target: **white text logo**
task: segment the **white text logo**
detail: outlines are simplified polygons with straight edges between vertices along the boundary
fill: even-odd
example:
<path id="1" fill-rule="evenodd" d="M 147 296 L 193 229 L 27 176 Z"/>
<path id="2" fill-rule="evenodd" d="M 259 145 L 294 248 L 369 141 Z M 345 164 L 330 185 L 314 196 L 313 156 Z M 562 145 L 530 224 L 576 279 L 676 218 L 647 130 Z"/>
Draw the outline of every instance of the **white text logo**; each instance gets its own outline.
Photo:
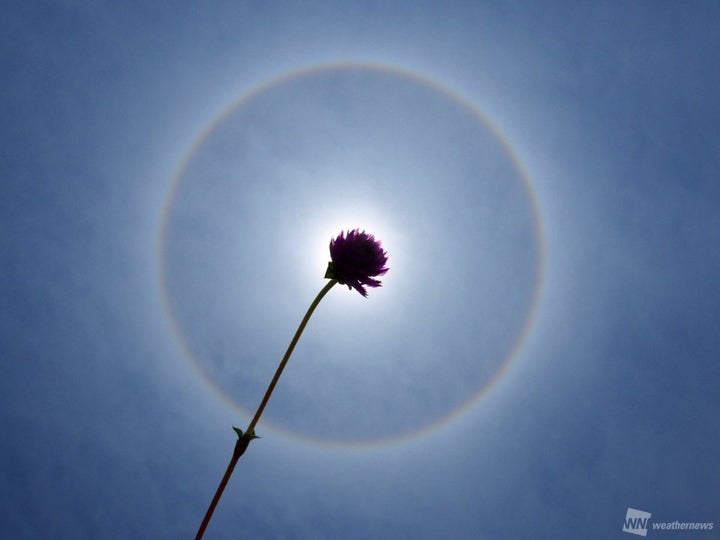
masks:
<path id="1" fill-rule="evenodd" d="M 622 530 L 625 532 L 642 536 L 647 536 L 648 522 L 652 514 L 648 512 L 643 511 L 628 507 Z"/>

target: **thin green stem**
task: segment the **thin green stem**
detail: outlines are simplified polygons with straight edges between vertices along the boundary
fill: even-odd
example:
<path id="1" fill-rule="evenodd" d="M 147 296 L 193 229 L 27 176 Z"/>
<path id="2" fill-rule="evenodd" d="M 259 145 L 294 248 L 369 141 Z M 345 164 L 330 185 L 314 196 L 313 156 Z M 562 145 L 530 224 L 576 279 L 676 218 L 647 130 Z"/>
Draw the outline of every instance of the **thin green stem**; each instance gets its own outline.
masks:
<path id="1" fill-rule="evenodd" d="M 247 436 L 238 438 L 229 464 L 204 517 L 196 535 L 196 540 L 201 540 L 212 516 L 216 506 L 239 459 L 246 449 L 251 439 Z"/>
<path id="2" fill-rule="evenodd" d="M 296 332 L 290 343 L 286 352 L 280 363 L 272 380 L 255 414 L 246 431 L 247 434 L 254 435 L 254 428 L 259 420 L 270 397 L 305 327 L 316 307 L 329 290 L 337 283 L 337 279 L 331 279 L 318 294 L 309 307 Z"/>
<path id="3" fill-rule="evenodd" d="M 201 540 L 222 494 L 233 471 L 239 459 L 248 447 L 250 441 L 255 438 L 254 429 L 259 420 L 270 397 L 303 331 L 316 307 L 329 290 L 337 283 L 337 279 L 330 279 L 313 301 L 307 311 L 290 343 L 286 352 L 279 365 L 253 418 L 244 434 L 240 435 L 240 430 L 237 430 L 239 437 L 237 441 L 229 464 L 212 500 L 196 535 L 196 540 Z"/>

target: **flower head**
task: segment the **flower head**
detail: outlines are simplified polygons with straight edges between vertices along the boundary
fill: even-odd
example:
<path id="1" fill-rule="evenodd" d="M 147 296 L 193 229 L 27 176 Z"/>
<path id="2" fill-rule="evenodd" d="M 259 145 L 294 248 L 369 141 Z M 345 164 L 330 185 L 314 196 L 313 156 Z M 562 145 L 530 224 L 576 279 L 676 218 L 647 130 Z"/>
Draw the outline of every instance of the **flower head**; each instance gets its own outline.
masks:
<path id="1" fill-rule="evenodd" d="M 374 236 L 355 228 L 345 234 L 342 230 L 339 235 L 330 242 L 330 254 L 331 258 L 325 277 L 335 279 L 341 284 L 348 285 L 348 289 L 353 288 L 366 298 L 367 292 L 365 286 L 374 287 L 381 287 L 381 282 L 373 277 L 384 275 L 390 269 L 385 266 L 387 262 L 387 253 L 383 250 L 380 242 L 375 240 Z"/>

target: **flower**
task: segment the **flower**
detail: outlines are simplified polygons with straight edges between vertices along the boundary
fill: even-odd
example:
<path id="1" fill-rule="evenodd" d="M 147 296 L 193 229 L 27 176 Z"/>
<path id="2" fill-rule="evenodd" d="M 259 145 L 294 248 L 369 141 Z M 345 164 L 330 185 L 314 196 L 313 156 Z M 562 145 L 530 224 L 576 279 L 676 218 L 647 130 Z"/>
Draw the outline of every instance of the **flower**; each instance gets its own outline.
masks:
<path id="1" fill-rule="evenodd" d="M 358 229 L 347 231 L 347 235 L 342 231 L 335 239 L 331 240 L 329 248 L 331 257 L 325 277 L 332 279 L 336 279 L 338 283 L 346 285 L 357 290 L 362 296 L 367 297 L 367 291 L 365 286 L 374 287 L 381 287 L 381 282 L 373 277 L 384 275 L 389 270 L 385 265 L 387 261 L 387 253 L 383 250 L 380 242 L 375 240 L 374 236 Z"/>

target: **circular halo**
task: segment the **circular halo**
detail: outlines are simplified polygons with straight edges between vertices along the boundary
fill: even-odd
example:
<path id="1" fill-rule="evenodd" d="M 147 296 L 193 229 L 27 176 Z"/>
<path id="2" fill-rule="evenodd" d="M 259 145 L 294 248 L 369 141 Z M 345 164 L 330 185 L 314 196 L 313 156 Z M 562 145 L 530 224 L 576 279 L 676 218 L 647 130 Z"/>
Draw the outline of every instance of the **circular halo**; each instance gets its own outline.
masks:
<path id="1" fill-rule="evenodd" d="M 203 363 L 191 338 L 187 336 L 188 320 L 181 322 L 177 314 L 178 304 L 172 293 L 187 288 L 173 289 L 168 264 L 172 258 L 169 254 L 175 208 L 183 181 L 200 159 L 198 155 L 218 131 L 239 111 L 247 112 L 265 97 L 282 90 L 290 85 L 326 75 L 347 77 L 376 75 L 417 87 L 451 103 L 480 128 L 487 131 L 507 157 L 517 179 L 529 217 L 527 233 L 531 242 L 531 281 L 524 290 L 522 315 L 513 325 L 514 331 L 512 339 L 505 343 L 502 361 L 483 377 L 480 384 L 447 410 L 422 424 L 396 427 L 392 433 L 373 434 L 363 430 L 361 436 L 344 436 L 309 435 L 305 429 L 289 428 L 266 412 L 261 424 L 295 438 L 324 445 L 372 446 L 400 441 L 434 431 L 474 407 L 497 383 L 507 371 L 527 337 L 537 310 L 543 281 L 544 262 L 543 228 L 535 193 L 524 166 L 516 153 L 492 122 L 472 103 L 449 88 L 420 74 L 388 65 L 360 63 L 338 63 L 313 66 L 284 73 L 252 88 L 236 99 L 203 129 L 184 157 L 168 191 L 162 211 L 158 248 L 158 268 L 160 284 L 166 315 L 186 357 L 194 369 L 215 393 L 249 418 L 253 414 L 252 405 L 241 404 Z M 398 224 L 383 217 L 376 207 L 345 205 L 340 214 L 353 216 L 351 220 L 356 226 L 364 227 L 381 239 L 390 253 L 390 272 L 384 281 L 390 281 L 394 273 L 412 263 L 393 258 L 393 246 L 406 240 Z M 321 229 L 326 234 L 328 223 L 318 225 L 311 218 L 308 225 L 300 231 L 303 236 Z M 262 375 L 268 382 L 276 365 L 271 361 L 262 364 Z M 291 323 L 278 338 L 283 348 L 294 329 Z M 299 320 L 304 306 L 296 304 L 286 308 Z M 315 339 L 310 345 L 329 353 L 320 340 Z M 328 258 L 317 263 L 321 273 Z M 344 311 L 349 306 L 340 300 L 339 310 Z M 371 228 L 367 217 L 380 228 Z M 290 401 L 283 411 L 297 404 Z M 213 148 L 214 155 L 224 150 Z M 258 287 L 268 287 L 267 283 L 260 283 Z M 368 179 L 363 177 L 355 180 L 362 182 Z M 402 288 L 401 282 L 391 284 Z M 355 171 L 349 175 L 363 175 Z M 329 238 L 320 238 L 325 244 Z M 180 264 L 176 259 L 172 264 Z"/>

